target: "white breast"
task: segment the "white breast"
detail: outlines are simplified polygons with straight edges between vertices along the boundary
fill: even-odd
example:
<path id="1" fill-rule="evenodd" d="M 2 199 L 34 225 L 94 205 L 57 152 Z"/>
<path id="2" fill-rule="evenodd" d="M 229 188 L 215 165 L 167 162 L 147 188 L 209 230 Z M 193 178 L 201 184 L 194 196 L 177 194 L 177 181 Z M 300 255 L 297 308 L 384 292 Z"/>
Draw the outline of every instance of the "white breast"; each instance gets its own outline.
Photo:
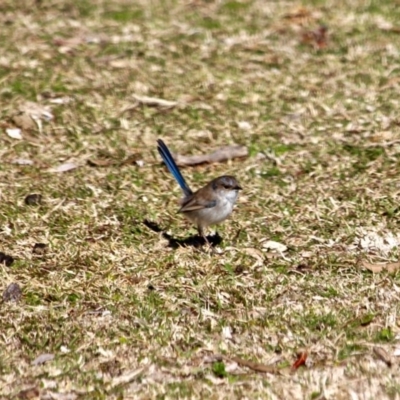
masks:
<path id="1" fill-rule="evenodd" d="M 186 213 L 184 214 L 197 225 L 200 225 L 204 227 L 220 223 L 229 217 L 233 210 L 234 205 L 238 195 L 237 191 L 232 190 L 219 197 L 215 206 L 210 208 L 206 208 Z"/>

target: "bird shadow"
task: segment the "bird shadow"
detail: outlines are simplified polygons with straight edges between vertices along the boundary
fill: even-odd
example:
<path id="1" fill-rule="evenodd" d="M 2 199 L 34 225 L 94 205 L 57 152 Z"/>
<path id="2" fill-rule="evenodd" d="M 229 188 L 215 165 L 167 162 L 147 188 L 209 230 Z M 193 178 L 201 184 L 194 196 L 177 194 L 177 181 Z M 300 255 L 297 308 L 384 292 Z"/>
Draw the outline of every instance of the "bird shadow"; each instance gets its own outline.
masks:
<path id="1" fill-rule="evenodd" d="M 193 235 L 182 239 L 174 237 L 164 231 L 156 222 L 146 219 L 143 220 L 143 224 L 154 232 L 161 233 L 164 238 L 168 240 L 168 246 L 175 249 L 179 247 L 192 247 L 199 248 L 205 245 L 210 245 L 214 247 L 220 244 L 223 240 L 221 236 L 217 232 L 213 235 L 209 235 L 205 238 L 199 235 Z"/>

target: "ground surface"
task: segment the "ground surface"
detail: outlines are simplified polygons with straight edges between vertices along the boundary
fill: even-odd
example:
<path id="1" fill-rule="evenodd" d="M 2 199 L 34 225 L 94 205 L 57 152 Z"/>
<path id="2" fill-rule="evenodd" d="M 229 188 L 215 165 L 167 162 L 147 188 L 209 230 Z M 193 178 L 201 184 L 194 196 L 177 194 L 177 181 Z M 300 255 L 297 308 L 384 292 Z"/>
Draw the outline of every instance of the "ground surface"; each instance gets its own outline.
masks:
<path id="1" fill-rule="evenodd" d="M 400 332 L 399 319 L 400 273 L 398 269 L 399 222 L 400 78 L 400 3 L 396 1 L 200 1 L 36 1 L 18 2 L 7 0 L 0 4 L 0 101 L 0 252 L 0 286 L 4 299 L 0 307 L 0 396 L 27 399 L 149 398 L 400 399 Z M 161 136 L 175 152 L 186 155 L 205 154 L 231 143 L 247 147 L 249 157 L 183 169 L 184 175 L 195 189 L 217 175 L 235 174 L 244 189 L 232 218 L 217 229 L 223 242 L 212 252 L 182 244 L 196 232 L 177 212 L 180 190 L 161 163 L 154 143 Z M 175 103 L 152 104 L 145 96 Z"/>

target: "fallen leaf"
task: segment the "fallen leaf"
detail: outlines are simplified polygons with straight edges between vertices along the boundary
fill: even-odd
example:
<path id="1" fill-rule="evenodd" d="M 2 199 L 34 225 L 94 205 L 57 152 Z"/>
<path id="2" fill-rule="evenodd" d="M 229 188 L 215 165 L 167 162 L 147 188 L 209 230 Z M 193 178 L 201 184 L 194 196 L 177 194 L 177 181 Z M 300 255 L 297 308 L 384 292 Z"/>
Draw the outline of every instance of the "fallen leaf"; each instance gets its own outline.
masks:
<path id="1" fill-rule="evenodd" d="M 131 154 L 121 161 L 117 159 L 113 158 L 108 158 L 90 159 L 87 161 L 88 165 L 92 166 L 93 167 L 100 167 L 119 166 L 136 164 L 137 166 L 142 167 L 144 164 L 143 160 L 141 160 L 141 155 L 136 153 L 135 154 Z"/>
<path id="2" fill-rule="evenodd" d="M 34 102 L 28 101 L 21 105 L 20 105 L 19 109 L 20 113 L 29 115 L 32 119 L 37 120 L 44 120 L 49 121 L 53 119 L 54 117 L 49 106 L 45 106 Z"/>
<path id="3" fill-rule="evenodd" d="M 5 290 L 2 297 L 4 302 L 8 302 L 10 301 L 17 302 L 20 300 L 22 293 L 20 286 L 16 283 L 11 283 Z"/>
<path id="4" fill-rule="evenodd" d="M 312 46 L 316 49 L 322 49 L 327 47 L 328 34 L 328 28 L 324 25 L 320 25 L 317 29 L 303 32 L 301 42 Z"/>
<path id="5" fill-rule="evenodd" d="M 240 121 L 238 122 L 237 123 L 238 127 L 243 130 L 247 131 L 251 129 L 252 127 L 250 123 L 246 121 Z"/>
<path id="6" fill-rule="evenodd" d="M 248 151 L 247 147 L 243 146 L 235 145 L 222 147 L 212 153 L 200 155 L 190 156 L 186 156 L 177 154 L 173 155 L 177 165 L 182 167 L 187 166 L 191 166 L 206 163 L 217 163 L 236 158 L 242 158 L 248 156 Z"/>
<path id="7" fill-rule="evenodd" d="M 232 339 L 232 328 L 229 326 L 225 326 L 223 327 L 222 328 L 222 337 L 225 339 Z"/>
<path id="8" fill-rule="evenodd" d="M 293 370 L 297 370 L 300 366 L 305 365 L 308 355 L 306 351 L 298 353 L 296 361 L 293 364 L 291 368 Z"/>
<path id="9" fill-rule="evenodd" d="M 369 270 L 374 273 L 378 273 L 380 272 L 387 271 L 391 273 L 398 271 L 400 268 L 400 262 L 389 263 L 381 264 L 374 264 L 363 261 L 361 264 L 361 266 Z"/>
<path id="10" fill-rule="evenodd" d="M 396 357 L 400 356 L 400 348 L 397 347 L 394 351 L 393 354 L 393 356 L 397 356 Z"/>
<path id="11" fill-rule="evenodd" d="M 52 361 L 54 358 L 54 354 L 49 353 L 46 353 L 39 355 L 36 359 L 32 361 L 32 365 L 38 365 L 46 363 L 44 362 Z"/>
<path id="12" fill-rule="evenodd" d="M 60 164 L 59 166 L 52 168 L 49 169 L 48 172 L 57 173 L 61 173 L 70 171 L 79 167 L 78 165 L 72 162 L 66 162 L 68 163 Z"/>
<path id="13" fill-rule="evenodd" d="M 120 59 L 110 60 L 109 65 L 111 66 L 110 67 L 118 69 L 125 69 L 123 70 L 130 69 L 135 69 L 138 67 L 137 60 L 132 58 L 128 58 L 124 59 Z"/>
<path id="14" fill-rule="evenodd" d="M 234 356 L 232 357 L 226 357 L 224 356 L 223 358 L 228 361 L 232 361 L 236 362 L 239 366 L 244 366 L 257 372 L 270 373 L 278 373 L 278 369 L 275 366 L 262 364 L 242 359 L 242 358 Z"/>
<path id="15" fill-rule="evenodd" d="M 179 103 L 175 101 L 170 101 L 159 98 L 150 97 L 146 96 L 133 95 L 133 98 L 138 102 L 143 105 L 145 105 L 151 107 L 163 107 L 170 108 L 174 107 Z"/>
<path id="16" fill-rule="evenodd" d="M 393 140 L 394 134 L 392 131 L 388 130 L 386 131 L 381 131 L 377 132 L 369 137 L 369 141 L 374 142 L 379 144 L 383 142 L 388 142 L 391 140 Z"/>
<path id="17" fill-rule="evenodd" d="M 139 368 L 123 375 L 119 376 L 113 378 L 111 382 L 111 387 L 115 387 L 120 385 L 123 384 L 123 385 L 128 383 L 132 381 L 142 374 L 147 368 L 148 367 L 142 367 L 144 368 Z"/>
<path id="18" fill-rule="evenodd" d="M 21 140 L 24 138 L 22 138 L 21 129 L 17 128 L 7 128 L 6 131 L 7 135 L 11 138 Z"/>
<path id="19" fill-rule="evenodd" d="M 58 46 L 58 50 L 61 54 L 65 54 L 70 52 L 74 50 L 81 45 L 85 43 L 85 39 L 83 35 L 76 35 L 78 36 L 68 38 L 56 37 L 53 39 L 53 43 L 57 46 Z"/>
<path id="20" fill-rule="evenodd" d="M 203 357 L 196 357 L 196 359 L 198 363 L 197 365 L 199 365 L 203 363 L 209 363 L 211 364 L 215 362 L 219 362 L 223 360 L 225 358 L 220 354 L 207 354 Z"/>
<path id="21" fill-rule="evenodd" d="M 253 248 L 243 248 L 243 252 L 254 258 L 261 264 L 264 262 L 264 255 L 259 249 Z"/>
<path id="22" fill-rule="evenodd" d="M 391 367 L 392 365 L 392 361 L 390 355 L 381 347 L 377 347 L 377 346 L 373 348 L 373 351 L 376 356 L 384 362 L 385 362 L 388 367 Z"/>
<path id="23" fill-rule="evenodd" d="M 32 165 L 34 164 L 32 160 L 20 158 L 16 158 L 18 159 L 13 159 L 11 162 L 11 163 L 19 165 Z"/>
<path id="24" fill-rule="evenodd" d="M 273 241 L 267 241 L 261 245 L 265 249 L 270 250 L 274 250 L 280 252 L 284 252 L 287 250 L 287 246 L 281 243 Z"/>
<path id="25" fill-rule="evenodd" d="M 88 161 L 87 159 L 87 164 L 93 167 L 106 167 L 110 166 L 115 165 L 117 164 L 116 160 L 110 159 L 89 159 Z"/>
<path id="26" fill-rule="evenodd" d="M 48 390 L 46 390 L 46 397 L 43 397 L 43 399 L 60 400 L 75 400 L 78 398 L 78 394 L 70 392 L 68 393 L 53 392 Z"/>
<path id="27" fill-rule="evenodd" d="M 135 154 L 131 154 L 119 164 L 122 165 L 130 165 L 135 164 L 140 167 L 141 167 L 144 165 L 144 161 L 142 159 L 142 155 L 137 153 L 133 153 Z"/>
<path id="28" fill-rule="evenodd" d="M 54 98 L 47 100 L 51 103 L 56 104 L 67 104 L 71 102 L 73 100 L 69 97 L 67 96 L 63 96 L 65 97 Z"/>
<path id="29" fill-rule="evenodd" d="M 307 18 L 311 18 L 312 14 L 311 10 L 304 7 L 303 6 L 299 6 L 290 11 L 283 16 L 284 19 L 299 21 L 299 20 L 302 21 Z"/>
<path id="30" fill-rule="evenodd" d="M 12 119 L 13 123 L 24 131 L 30 130 L 36 128 L 36 125 L 34 121 L 31 117 L 30 115 L 24 113 L 20 113 L 12 117 Z"/>
<path id="31" fill-rule="evenodd" d="M 17 394 L 16 398 L 22 400 L 28 400 L 39 399 L 40 393 L 39 389 L 35 387 L 33 387 L 28 389 L 22 390 Z"/>

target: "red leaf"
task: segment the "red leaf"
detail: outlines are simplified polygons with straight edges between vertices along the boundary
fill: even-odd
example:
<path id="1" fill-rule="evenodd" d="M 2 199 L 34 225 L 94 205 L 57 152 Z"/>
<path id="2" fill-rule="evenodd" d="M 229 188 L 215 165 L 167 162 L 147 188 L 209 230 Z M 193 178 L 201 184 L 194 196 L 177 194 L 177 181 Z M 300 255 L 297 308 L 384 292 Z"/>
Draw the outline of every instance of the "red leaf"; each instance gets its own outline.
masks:
<path id="1" fill-rule="evenodd" d="M 293 364 L 291 368 L 293 370 L 297 370 L 300 366 L 305 365 L 308 355 L 306 351 L 302 352 L 297 355 L 297 359 Z"/>

